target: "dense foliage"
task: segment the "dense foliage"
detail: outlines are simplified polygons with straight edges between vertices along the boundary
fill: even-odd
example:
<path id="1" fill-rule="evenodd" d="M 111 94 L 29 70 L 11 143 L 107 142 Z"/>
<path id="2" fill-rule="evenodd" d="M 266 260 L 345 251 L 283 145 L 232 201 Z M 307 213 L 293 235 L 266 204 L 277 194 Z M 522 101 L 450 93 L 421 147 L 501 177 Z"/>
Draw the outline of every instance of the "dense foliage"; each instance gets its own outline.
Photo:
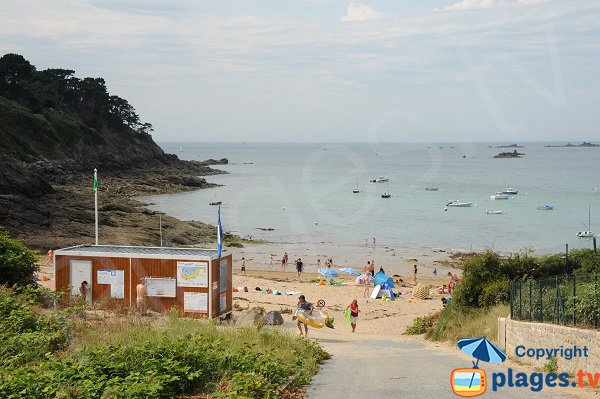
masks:
<path id="1" fill-rule="evenodd" d="M 211 393 L 230 398 L 275 398 L 278 392 L 287 387 L 307 384 L 315 373 L 326 354 L 317 344 L 273 331 L 236 330 L 174 317 L 164 320 L 148 322 L 122 320 L 117 323 L 103 323 L 99 325 L 74 317 L 72 311 L 40 311 L 38 301 L 51 294 L 42 289 L 29 289 L 19 292 L 3 288 L 0 292 L 0 374 L 0 397 L 9 399 L 32 398 L 169 398 L 180 395 Z"/>
<path id="2" fill-rule="evenodd" d="M 76 113 L 86 124 L 97 128 L 101 127 L 108 120 L 113 128 L 128 127 L 142 133 L 148 133 L 153 130 L 150 124 L 141 122 L 133 107 L 124 99 L 118 96 L 109 94 L 104 79 L 88 77 L 81 79 L 74 76 L 75 70 L 55 68 L 37 71 L 35 67 L 21 55 L 10 53 L 0 57 L 0 95 L 13 100 L 39 114 L 45 109 L 52 108 L 66 110 Z"/>
<path id="3" fill-rule="evenodd" d="M 34 272 L 37 271 L 36 258 L 35 254 L 21 242 L 10 238 L 6 232 L 0 229 L 0 285 L 27 285 L 33 283 Z"/>
<path id="4" fill-rule="evenodd" d="M 469 318 L 485 316 L 478 311 L 506 305 L 510 302 L 510 282 L 514 280 L 527 284 L 534 279 L 546 279 L 566 282 L 557 285 L 563 294 L 565 314 L 574 315 L 581 322 L 594 326 L 600 319 L 600 306 L 597 295 L 600 289 L 597 283 L 591 283 L 589 275 L 600 274 L 600 257 L 591 249 L 579 249 L 570 251 L 568 261 L 563 254 L 536 256 L 528 252 L 503 257 L 492 251 L 475 254 L 465 259 L 462 264 L 462 277 L 452 295 L 452 303 L 441 312 L 437 321 L 427 335 L 433 339 L 443 339 L 456 336 L 449 331 L 459 331 L 462 323 L 467 324 Z M 552 321 L 555 315 L 535 314 L 540 309 L 550 313 L 555 311 L 556 295 L 556 284 L 550 284 L 539 289 L 535 289 L 536 295 L 532 295 L 532 304 L 523 299 L 524 309 L 531 309 L 533 319 Z M 576 276 L 577 286 L 577 298 L 573 301 L 571 277 L 563 279 L 567 276 Z"/>

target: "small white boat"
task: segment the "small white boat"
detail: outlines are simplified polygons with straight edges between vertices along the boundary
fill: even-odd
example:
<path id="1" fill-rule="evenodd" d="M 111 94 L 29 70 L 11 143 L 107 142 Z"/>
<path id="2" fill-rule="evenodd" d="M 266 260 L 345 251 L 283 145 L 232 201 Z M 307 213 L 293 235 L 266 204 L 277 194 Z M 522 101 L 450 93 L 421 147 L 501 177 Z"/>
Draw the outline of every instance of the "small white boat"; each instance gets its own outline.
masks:
<path id="1" fill-rule="evenodd" d="M 485 214 L 490 215 L 494 215 L 507 213 L 505 211 L 501 210 L 487 210 L 486 209 Z"/>
<path id="2" fill-rule="evenodd" d="M 388 179 L 388 191 L 382 194 L 381 197 L 384 198 L 389 198 L 391 197 L 390 190 L 390 184 Z"/>
<path id="3" fill-rule="evenodd" d="M 509 195 L 505 194 L 504 194 L 501 192 L 496 192 L 495 194 L 491 196 L 491 199 L 494 200 L 506 200 L 510 198 Z"/>
<path id="4" fill-rule="evenodd" d="M 587 228 L 586 229 L 585 231 L 581 231 L 577 233 L 577 237 L 582 238 L 592 238 L 596 235 L 591 231 L 591 209 L 588 205 L 588 224 L 587 226 L 583 225 Z"/>
<path id="5" fill-rule="evenodd" d="M 390 179 L 385 177 L 381 176 L 380 177 L 373 179 L 369 182 L 379 183 L 388 182 L 389 180 Z"/>
<path id="6" fill-rule="evenodd" d="M 518 190 L 516 190 L 510 187 L 507 187 L 507 189 L 503 191 L 502 190 L 502 194 L 511 195 L 516 195 L 518 194 Z"/>
<path id="7" fill-rule="evenodd" d="M 473 203 L 471 202 L 461 202 L 457 200 L 455 201 L 450 202 L 445 206 L 450 207 L 471 207 Z"/>

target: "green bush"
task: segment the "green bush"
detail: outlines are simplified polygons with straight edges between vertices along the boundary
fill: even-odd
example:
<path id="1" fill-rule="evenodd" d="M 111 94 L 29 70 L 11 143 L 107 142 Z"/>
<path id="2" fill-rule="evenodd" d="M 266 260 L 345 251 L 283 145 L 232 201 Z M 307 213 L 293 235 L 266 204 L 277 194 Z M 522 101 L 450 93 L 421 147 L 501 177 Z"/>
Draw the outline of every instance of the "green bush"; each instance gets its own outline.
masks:
<path id="1" fill-rule="evenodd" d="M 36 262 L 36 255 L 21 242 L 10 238 L 4 230 L 0 229 L 0 285 L 27 285 L 33 283 L 34 274 L 38 269 Z"/>
<path id="2" fill-rule="evenodd" d="M 402 335 L 418 335 L 427 333 L 433 326 L 435 321 L 437 320 L 438 316 L 437 314 L 433 315 L 415 318 L 412 325 L 406 328 L 406 330 Z"/>
<path id="3" fill-rule="evenodd" d="M 507 279 L 502 279 L 490 283 L 484 286 L 481 292 L 478 303 L 480 307 L 489 307 L 501 304 L 505 304 L 509 303 L 510 297 L 510 281 Z"/>

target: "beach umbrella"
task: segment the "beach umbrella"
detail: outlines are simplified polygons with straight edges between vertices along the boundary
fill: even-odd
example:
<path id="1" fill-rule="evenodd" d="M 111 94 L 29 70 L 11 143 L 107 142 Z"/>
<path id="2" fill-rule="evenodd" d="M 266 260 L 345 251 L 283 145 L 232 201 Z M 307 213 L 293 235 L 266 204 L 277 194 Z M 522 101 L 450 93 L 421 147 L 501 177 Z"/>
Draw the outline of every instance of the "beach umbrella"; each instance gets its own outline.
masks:
<path id="1" fill-rule="evenodd" d="M 326 277 L 332 277 L 330 278 L 338 277 L 338 273 L 334 270 L 326 268 L 320 268 L 322 269 L 318 269 L 318 273 Z"/>
<path id="2" fill-rule="evenodd" d="M 507 355 L 484 337 L 482 338 L 470 338 L 460 339 L 458 342 L 458 347 L 464 352 L 477 359 L 477 364 L 480 360 L 491 363 L 501 363 L 507 359 Z"/>
<path id="3" fill-rule="evenodd" d="M 361 274 L 360 272 L 353 268 L 339 268 L 338 270 L 343 273 L 350 274 L 357 276 L 360 276 Z"/>

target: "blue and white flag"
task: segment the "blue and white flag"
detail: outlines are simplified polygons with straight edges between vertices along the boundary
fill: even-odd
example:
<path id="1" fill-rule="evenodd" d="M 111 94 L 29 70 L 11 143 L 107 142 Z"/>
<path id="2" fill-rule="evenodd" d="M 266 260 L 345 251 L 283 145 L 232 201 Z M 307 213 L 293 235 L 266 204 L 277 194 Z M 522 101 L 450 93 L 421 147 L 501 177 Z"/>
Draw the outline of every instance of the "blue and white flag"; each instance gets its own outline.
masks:
<path id="1" fill-rule="evenodd" d="M 222 245 L 223 235 L 221 222 L 220 211 L 220 207 L 219 205 L 218 211 L 218 215 L 217 234 L 218 251 L 218 255 L 219 259 L 221 257 L 222 249 Z"/>

